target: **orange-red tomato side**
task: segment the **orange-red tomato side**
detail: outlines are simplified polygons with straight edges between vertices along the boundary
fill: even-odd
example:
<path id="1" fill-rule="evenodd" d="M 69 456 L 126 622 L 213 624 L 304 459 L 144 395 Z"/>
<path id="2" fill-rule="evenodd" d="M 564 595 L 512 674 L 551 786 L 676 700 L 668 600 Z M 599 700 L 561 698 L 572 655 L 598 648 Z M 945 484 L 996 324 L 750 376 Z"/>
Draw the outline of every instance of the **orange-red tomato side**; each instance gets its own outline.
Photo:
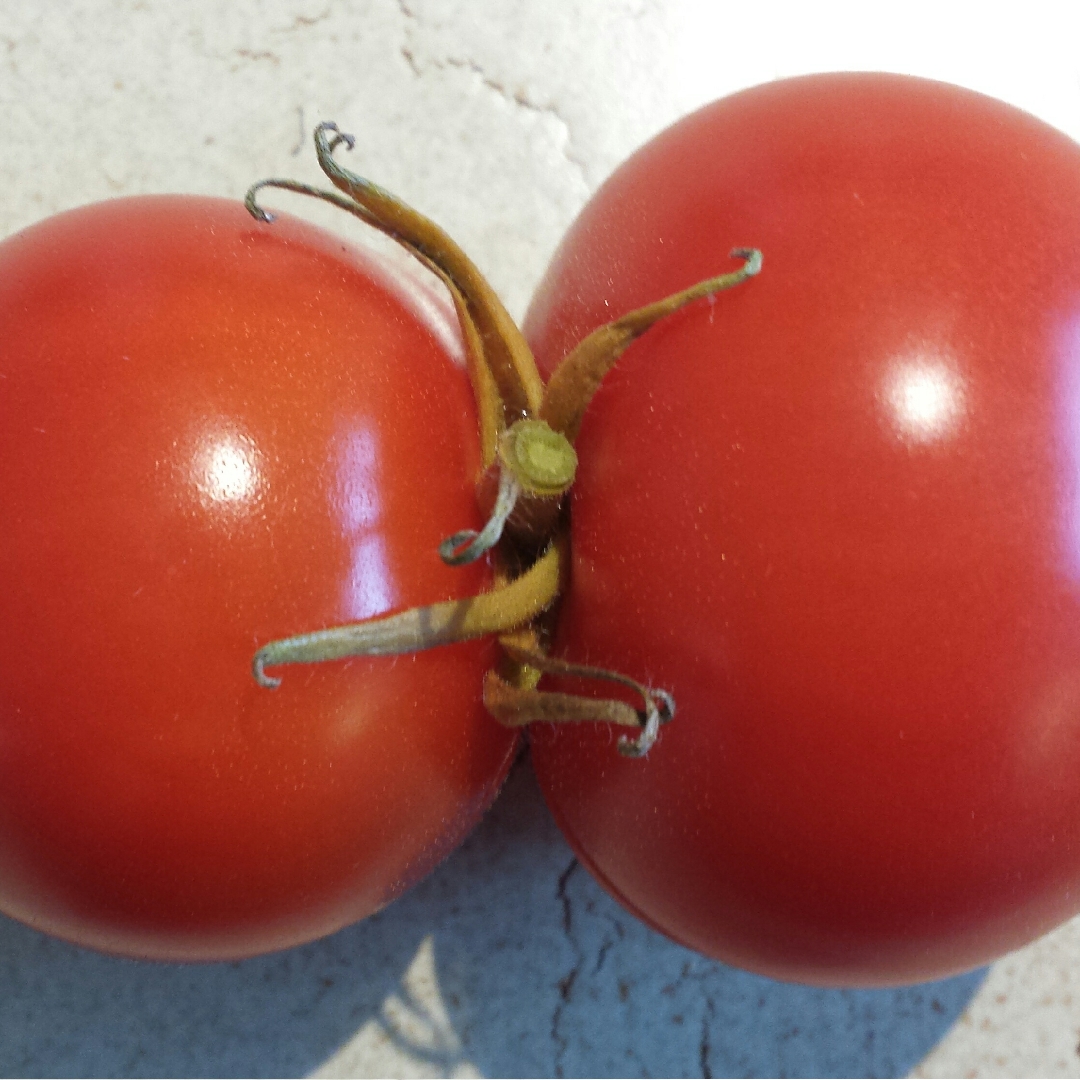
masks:
<path id="1" fill-rule="evenodd" d="M 575 850 L 615 895 L 654 926 L 699 951 L 778 978 L 825 984 L 883 985 L 938 977 L 984 963 L 1080 911 L 1080 146 L 1028 115 L 963 89 L 896 76 L 843 74 L 777 82 L 719 101 L 667 130 L 616 172 L 570 231 L 539 290 L 525 327 L 546 371 L 591 327 L 729 267 L 728 249 L 755 245 L 765 253 L 761 276 L 666 320 L 628 350 L 591 405 L 578 444 L 581 464 L 572 502 L 572 581 L 559 628 L 559 655 L 624 671 L 674 692 L 679 712 L 645 761 L 619 759 L 611 731 L 537 728 L 532 756 L 548 801 Z"/>
<path id="2" fill-rule="evenodd" d="M 479 466 L 475 412 L 466 375 L 399 286 L 369 258 L 295 219 L 257 225 L 239 204 L 185 196 L 108 202 L 57 216 L 0 244 L 0 904 L 5 913 L 80 944 L 131 955 L 175 959 L 236 957 L 292 945 L 335 930 L 382 907 L 457 843 L 494 797 L 510 761 L 515 739 L 483 713 L 479 683 L 494 654 L 486 642 L 421 655 L 287 668 L 276 692 L 257 687 L 249 669 L 254 650 L 271 639 L 482 590 L 491 583 L 486 565 L 450 570 L 436 555 L 443 536 L 479 522 L 472 486 Z"/>

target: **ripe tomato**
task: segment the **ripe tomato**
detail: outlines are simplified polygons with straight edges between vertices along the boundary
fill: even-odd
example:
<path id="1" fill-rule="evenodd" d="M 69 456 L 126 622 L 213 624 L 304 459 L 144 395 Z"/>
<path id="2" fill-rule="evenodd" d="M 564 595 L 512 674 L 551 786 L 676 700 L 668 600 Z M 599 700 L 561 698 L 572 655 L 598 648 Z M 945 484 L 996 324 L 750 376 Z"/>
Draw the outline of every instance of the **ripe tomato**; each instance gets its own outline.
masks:
<path id="1" fill-rule="evenodd" d="M 581 462 L 572 505 L 572 578 L 556 654 L 625 671 L 673 691 L 680 711 L 645 761 L 621 760 L 608 730 L 537 729 L 532 754 L 548 801 L 576 852 L 615 896 L 653 926 L 700 952 L 778 978 L 825 984 L 886 984 L 928 979 L 980 964 L 1029 940 L 1080 910 L 1080 147 L 1030 116 L 966 90 L 899 76 L 848 74 L 780 81 L 724 99 L 677 124 L 640 151 L 609 180 L 572 228 L 541 285 L 525 327 L 546 371 L 591 327 L 726 268 L 728 248 L 751 244 L 765 253 L 760 277 L 668 319 L 629 349 L 592 403 L 577 444 Z"/>
<path id="2" fill-rule="evenodd" d="M 490 583 L 485 565 L 449 570 L 437 556 L 438 541 L 463 526 L 479 525 L 473 482 L 479 465 L 475 409 L 466 375 L 391 279 L 336 239 L 293 220 L 257 225 L 240 205 L 206 198 L 122 199 L 57 216 L 0 244 L 0 636 L 0 909 L 20 920 L 82 944 L 135 956 L 181 959 L 236 957 L 295 944 L 328 933 L 381 907 L 461 839 L 493 797 L 508 767 L 515 738 L 484 714 L 479 689 L 494 646 L 474 642 L 422 655 L 284 669 L 281 689 L 262 690 L 251 677 L 252 653 L 269 640 L 394 609 L 475 593 Z"/>

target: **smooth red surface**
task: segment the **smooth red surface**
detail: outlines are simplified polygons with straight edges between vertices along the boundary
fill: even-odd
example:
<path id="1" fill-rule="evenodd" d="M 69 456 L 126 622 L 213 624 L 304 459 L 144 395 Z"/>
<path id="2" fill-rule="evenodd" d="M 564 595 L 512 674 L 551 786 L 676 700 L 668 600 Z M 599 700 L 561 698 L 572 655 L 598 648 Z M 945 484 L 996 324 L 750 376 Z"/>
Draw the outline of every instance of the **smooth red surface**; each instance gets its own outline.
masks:
<path id="1" fill-rule="evenodd" d="M 450 570 L 439 561 L 436 545 L 448 533 L 479 524 L 472 483 L 479 465 L 475 413 L 467 378 L 388 277 L 329 235 L 287 218 L 261 226 L 231 201 L 173 197 L 121 200 L 62 214 L 0 244 L 0 908 L 17 919 L 82 944 L 131 955 L 179 959 L 235 957 L 287 946 L 331 932 L 380 908 L 459 842 L 494 796 L 509 764 L 515 739 L 483 713 L 479 687 L 493 648 L 484 642 L 417 656 L 283 668 L 280 690 L 259 689 L 249 671 L 254 649 L 277 637 L 481 590 L 490 583 L 486 566 Z"/>
<path id="2" fill-rule="evenodd" d="M 609 730 L 536 729 L 532 758 L 549 803 L 578 854 L 617 897 L 659 929 L 703 953 L 779 978 L 826 984 L 884 984 L 928 979 L 984 963 L 1080 911 L 1080 147 L 1026 114 L 957 88 L 895 76 L 837 75 L 778 82 L 718 102 L 663 133 L 619 170 L 586 209 L 559 251 L 532 306 L 526 329 L 547 370 L 593 325 L 727 268 L 730 247 L 755 245 L 765 252 L 761 277 L 671 318 L 629 349 L 594 401 L 578 442 L 581 466 L 573 497 L 572 580 L 560 627 L 558 654 L 624 671 L 675 692 L 679 713 L 645 761 L 620 760 Z"/>

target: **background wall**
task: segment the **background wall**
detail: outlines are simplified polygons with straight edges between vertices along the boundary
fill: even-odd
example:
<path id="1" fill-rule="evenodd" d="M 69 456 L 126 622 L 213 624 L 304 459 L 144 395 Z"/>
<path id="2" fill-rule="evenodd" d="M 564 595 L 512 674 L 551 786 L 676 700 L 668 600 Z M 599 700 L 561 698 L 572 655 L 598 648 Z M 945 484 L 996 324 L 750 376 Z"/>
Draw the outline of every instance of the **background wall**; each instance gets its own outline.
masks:
<path id="1" fill-rule="evenodd" d="M 172 191 L 240 196 L 254 179 L 279 174 L 318 182 L 309 133 L 319 119 L 333 119 L 359 137 L 352 164 L 441 222 L 467 248 L 519 317 L 558 239 L 593 190 L 629 151 L 680 115 L 733 89 L 782 76 L 838 68 L 895 70 L 958 82 L 1013 102 L 1080 137 L 1080 63 L 1075 48 L 1080 18 L 1058 5 L 903 4 L 879 14 L 872 5 L 668 0 L 312 0 L 0 2 L 0 237 L 66 207 L 120 195 Z M 525 762 L 480 830 L 436 874 L 384 913 L 327 940 L 284 954 L 237 964 L 193 968 L 143 965 L 96 956 L 0 920 L 0 1073 L 42 1075 L 822 1075 L 1080 1075 L 1080 1001 L 1072 998 L 1080 951 L 1077 923 L 984 971 L 918 989 L 832 993 L 780 985 L 706 962 L 642 928 L 605 897 L 576 863 L 547 817 Z M 267 198 L 365 242 L 361 227 L 316 205 L 277 195 Z"/>

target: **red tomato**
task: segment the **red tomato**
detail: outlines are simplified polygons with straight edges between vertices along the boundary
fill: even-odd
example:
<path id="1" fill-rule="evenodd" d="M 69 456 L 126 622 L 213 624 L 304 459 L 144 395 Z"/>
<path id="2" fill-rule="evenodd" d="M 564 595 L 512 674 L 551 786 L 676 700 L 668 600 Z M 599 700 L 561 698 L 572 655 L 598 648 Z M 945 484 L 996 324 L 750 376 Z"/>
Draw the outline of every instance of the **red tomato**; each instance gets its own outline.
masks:
<path id="1" fill-rule="evenodd" d="M 472 483 L 479 466 L 475 411 L 466 375 L 391 279 L 336 239 L 293 220 L 257 225 L 238 203 L 171 197 L 119 200 L 57 216 L 0 244 L 0 635 L 0 909 L 40 929 L 89 946 L 136 956 L 187 960 L 242 956 L 310 940 L 372 913 L 432 866 L 478 820 L 506 773 L 515 738 L 483 713 L 479 689 L 494 646 L 478 642 L 418 656 L 280 669 L 284 684 L 274 692 L 257 687 L 250 670 L 254 649 L 274 638 L 482 590 L 490 581 L 485 566 L 449 570 L 436 555 L 441 538 L 479 523 Z"/>
<path id="2" fill-rule="evenodd" d="M 525 327 L 546 371 L 591 327 L 726 268 L 729 248 L 752 245 L 765 252 L 762 275 L 660 324 L 626 353 L 593 402 L 578 440 L 581 463 L 572 501 L 572 577 L 556 653 L 624 671 L 674 692 L 679 711 L 645 761 L 621 760 L 609 730 L 538 729 L 533 761 L 549 803 L 576 852 L 613 894 L 653 926 L 698 951 L 773 977 L 823 984 L 891 984 L 957 973 L 1019 946 L 1080 910 L 1080 146 L 1028 115 L 966 90 L 899 76 L 843 74 L 775 82 L 716 103 L 667 130 L 614 174 L 573 227 L 544 279 Z"/>

